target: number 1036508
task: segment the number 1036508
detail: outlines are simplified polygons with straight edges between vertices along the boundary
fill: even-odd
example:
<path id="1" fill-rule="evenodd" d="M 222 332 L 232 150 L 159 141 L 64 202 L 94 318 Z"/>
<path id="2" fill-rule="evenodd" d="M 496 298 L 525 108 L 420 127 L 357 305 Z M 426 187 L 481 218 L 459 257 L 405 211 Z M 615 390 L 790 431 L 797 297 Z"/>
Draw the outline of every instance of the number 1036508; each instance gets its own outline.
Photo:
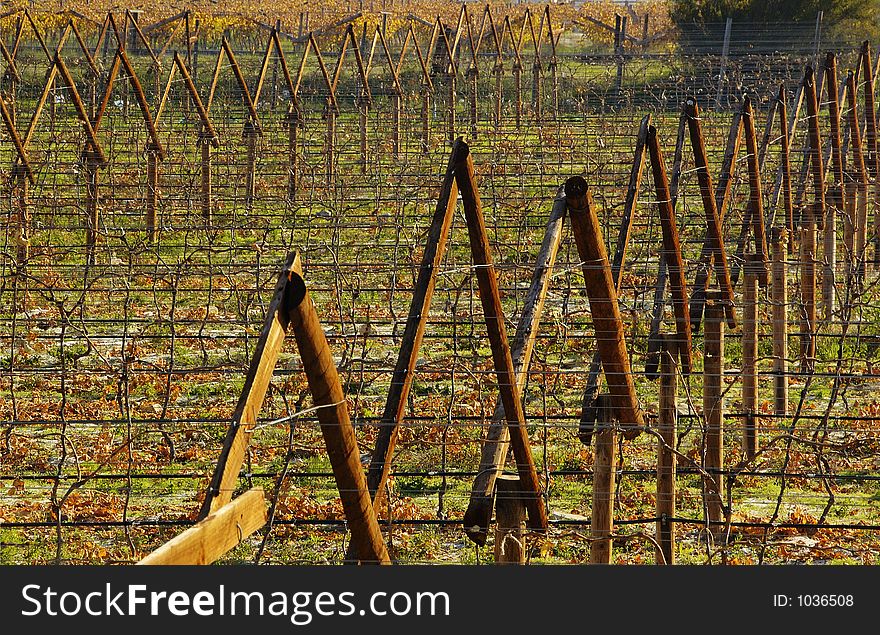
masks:
<path id="1" fill-rule="evenodd" d="M 854 604 L 854 596 L 841 594 L 807 594 L 805 595 L 797 595 L 793 598 L 795 606 L 806 607 L 852 607 Z"/>

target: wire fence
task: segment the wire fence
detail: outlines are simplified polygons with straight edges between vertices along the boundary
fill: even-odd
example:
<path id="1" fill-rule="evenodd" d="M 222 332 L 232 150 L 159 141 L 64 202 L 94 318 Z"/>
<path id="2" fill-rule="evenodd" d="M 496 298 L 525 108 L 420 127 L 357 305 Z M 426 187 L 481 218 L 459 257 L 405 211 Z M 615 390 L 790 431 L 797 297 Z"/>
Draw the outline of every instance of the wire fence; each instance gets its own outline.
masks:
<path id="1" fill-rule="evenodd" d="M 818 39 L 798 50 L 660 52 L 662 41 L 603 53 L 573 25 L 551 22 L 560 40 L 518 50 L 496 18 L 501 43 L 473 52 L 482 13 L 446 30 L 411 21 L 392 31 L 361 32 L 359 21 L 340 24 L 311 41 L 261 29 L 258 36 L 165 43 L 158 28 L 143 40 L 132 37 L 129 19 L 103 27 L 77 21 L 92 58 L 63 27 L 43 32 L 45 52 L 22 18 L 2 34 L 8 57 L 2 97 L 14 124 L 3 129 L 0 163 L 11 167 L 3 188 L 4 222 L 0 266 L 0 559 L 7 563 L 123 563 L 136 561 L 196 520 L 287 253 L 296 249 L 337 365 L 366 469 L 371 461 L 452 139 L 464 135 L 473 157 L 508 333 L 515 332 L 557 191 L 570 176 L 583 175 L 590 187 L 607 245 L 613 245 L 624 217 L 640 122 L 649 113 L 671 168 L 683 103 L 696 98 L 713 180 L 723 166 L 731 123 L 751 96 L 759 136 L 783 85 L 795 128 L 789 146 L 797 223 L 817 193 L 802 163 L 810 146 L 808 108 L 794 108 L 807 63 L 820 69 L 827 43 Z M 820 232 L 818 252 L 784 251 L 786 369 L 780 374 L 770 326 L 778 299 L 769 286 L 757 292 L 756 408 L 743 407 L 743 328 L 725 334 L 720 388 L 724 396 L 723 462 L 712 468 L 721 482 L 721 520 L 712 517 L 707 499 L 704 329 L 693 332 L 694 373 L 678 378 L 675 515 L 661 517 L 656 508 L 658 383 L 645 375 L 663 237 L 649 168 L 638 189 L 618 297 L 635 388 L 651 429 L 632 440 L 618 438 L 614 470 L 615 561 L 653 562 L 654 544 L 626 538 L 671 522 L 678 540 L 677 561 L 719 563 L 814 561 L 872 563 L 879 535 L 875 480 L 880 451 L 875 373 L 880 357 L 873 237 L 877 212 L 875 150 L 862 132 L 869 181 L 856 174 L 848 103 L 840 101 L 847 183 L 863 186 L 851 207 L 865 206 L 866 237 L 858 254 L 846 234 L 848 207 L 837 210 L 832 267 Z M 384 503 L 375 509 L 396 562 L 491 562 L 491 551 L 469 543 L 461 522 L 499 395 L 465 220 L 455 213 L 398 441 Z M 597 343 L 575 238 L 565 222 L 522 394 L 529 439 L 550 517 L 550 531 L 529 556 L 534 563 L 588 561 L 597 456 L 579 440 L 583 395 Z M 232 562 L 334 562 L 343 559 L 349 533 L 299 357 L 290 345 L 283 348 L 246 454 L 239 487 L 263 486 L 270 500 L 270 525 L 227 556 Z M 698 275 L 707 226 L 698 171 L 688 142 L 682 148 L 675 207 L 687 282 Z M 750 204 L 748 152 L 742 149 L 730 169 L 731 192 L 722 228 L 731 266 L 741 267 L 747 257 L 735 248 Z M 787 224 L 781 200 L 774 200 L 783 136 L 769 127 L 761 180 L 768 227 Z M 834 41 L 841 84 L 863 62 L 857 42 Z M 806 262 L 819 269 L 819 318 L 807 323 Z M 215 134 L 211 135 L 172 56 L 177 49 Z M 865 126 L 868 84 L 864 71 L 856 81 L 858 129 Z M 831 99 L 820 87 L 818 120 L 825 149 Z M 773 385 L 781 376 L 790 394 L 787 410 L 775 410 Z M 749 457 L 740 443 L 750 425 L 758 429 L 758 452 Z M 511 34 L 527 27 L 522 7 L 510 7 Z M 121 40 L 131 67 L 114 73 Z M 743 281 L 734 289 L 738 312 L 746 301 Z M 805 363 L 799 345 L 805 337 L 815 344 Z M 830 166 L 822 180 L 830 193 L 837 182 Z M 800 42 L 814 26 L 788 29 Z M 834 297 L 830 312 L 821 316 L 828 288 Z M 663 300 L 665 320 L 672 325 L 672 303 Z M 446 36 L 456 68 L 442 55 Z M 369 73 L 365 84 L 354 50 Z M 62 75 L 68 68 L 77 95 Z"/>

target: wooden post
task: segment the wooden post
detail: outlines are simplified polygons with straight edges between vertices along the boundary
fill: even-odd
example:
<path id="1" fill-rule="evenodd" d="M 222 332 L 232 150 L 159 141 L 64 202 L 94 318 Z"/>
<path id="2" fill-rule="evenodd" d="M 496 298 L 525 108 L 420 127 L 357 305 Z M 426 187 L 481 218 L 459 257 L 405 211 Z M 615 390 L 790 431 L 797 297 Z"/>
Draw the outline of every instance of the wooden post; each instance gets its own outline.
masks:
<path id="1" fill-rule="evenodd" d="M 558 121 L 559 117 L 559 97 L 558 64 L 556 55 L 554 54 L 549 64 L 551 79 L 551 86 L 553 98 L 553 115 L 554 121 Z"/>
<path id="2" fill-rule="evenodd" d="M 86 200 L 85 204 L 87 224 L 87 245 L 88 255 L 87 260 L 89 264 L 96 264 L 96 248 L 98 240 L 99 222 L 98 189 L 98 180 L 99 164 L 97 159 L 86 151 L 83 162 L 86 184 Z"/>
<path id="3" fill-rule="evenodd" d="M 873 259 L 875 267 L 880 263 L 880 147 L 878 138 L 876 106 L 875 105 L 873 65 L 871 59 L 871 50 L 867 40 L 862 45 L 861 53 L 862 65 L 862 75 L 865 84 L 864 115 L 866 123 L 865 134 L 865 159 L 868 172 L 874 184 L 874 223 L 873 232 L 874 254 Z"/>
<path id="4" fill-rule="evenodd" d="M 478 190 L 473 162 L 467 145 L 459 139 L 453 151 L 455 177 L 462 199 L 473 261 L 482 306 L 500 395 L 504 409 L 520 480 L 528 509 L 529 527 L 535 530 L 546 531 L 548 523 L 544 501 L 525 425 L 525 417 L 509 346 L 495 269 L 493 263 Z M 627 419 L 641 425 L 641 420 Z M 613 368 L 606 364 L 606 369 Z"/>
<path id="5" fill-rule="evenodd" d="M 150 146 L 147 150 L 147 177 L 148 181 L 147 204 L 147 230 L 150 243 L 155 244 L 158 238 L 158 186 L 159 156 L 158 152 L 154 147 Z"/>
<path id="6" fill-rule="evenodd" d="M 542 66 L 537 56 L 533 65 L 532 98 L 535 121 L 539 124 L 542 120 L 542 80 L 541 76 L 542 72 Z"/>
<path id="7" fill-rule="evenodd" d="M 826 57 L 825 66 L 825 82 L 829 108 L 831 153 L 833 181 L 828 193 L 828 203 L 825 210 L 823 245 L 823 271 L 822 284 L 823 316 L 826 321 L 833 320 L 835 287 L 837 227 L 837 210 L 843 210 L 844 170 L 841 145 L 840 122 L 841 115 L 838 99 L 838 85 L 835 53 L 829 52 Z"/>
<path id="8" fill-rule="evenodd" d="M 421 122 L 422 126 L 421 135 L 421 145 L 423 153 L 428 153 L 430 149 L 430 133 L 431 111 L 431 92 L 426 83 L 422 87 L 422 99 Z"/>
<path id="9" fill-rule="evenodd" d="M 210 133 L 203 129 L 199 137 L 199 142 L 201 150 L 201 212 L 206 225 L 210 226 L 212 219 L 212 154 L 211 150 L 212 140 Z"/>
<path id="10" fill-rule="evenodd" d="M 758 340 L 758 322 L 757 299 L 759 271 L 764 267 L 763 258 L 757 254 L 747 252 L 745 256 L 744 275 L 742 337 L 742 411 L 744 415 L 744 427 L 742 439 L 742 449 L 747 460 L 754 460 L 757 450 L 757 435 L 756 422 L 758 405 L 757 394 L 757 378 L 756 367 Z"/>
<path id="11" fill-rule="evenodd" d="M 730 46 L 731 33 L 733 18 L 726 18 L 725 31 L 722 48 L 721 61 L 721 65 L 719 73 L 719 82 L 716 95 L 716 107 L 722 109 L 722 98 L 724 83 L 726 79 L 726 72 Z"/>
<path id="12" fill-rule="evenodd" d="M 808 131 L 810 162 L 812 169 L 814 202 L 806 212 L 802 221 L 801 260 L 801 293 L 803 308 L 801 314 L 802 345 L 801 350 L 801 372 L 812 372 L 815 363 L 817 314 L 816 307 L 816 232 L 818 224 L 824 224 L 825 212 L 825 178 L 819 129 L 817 92 L 812 69 L 807 67 L 804 78 L 806 103 L 808 114 Z"/>
<path id="13" fill-rule="evenodd" d="M 524 535 L 522 525 L 526 515 L 526 509 L 520 486 L 519 477 L 503 475 L 497 478 L 495 482 L 496 489 L 495 500 L 496 526 L 494 551 L 496 564 L 525 564 Z"/>
<path id="14" fill-rule="evenodd" d="M 13 169 L 12 181 L 12 198 L 14 202 L 16 231 L 16 262 L 19 271 L 23 272 L 30 255 L 31 226 L 29 192 L 29 183 L 26 168 L 18 162 Z"/>
<path id="15" fill-rule="evenodd" d="M 471 138 L 476 139 L 478 135 L 478 75 L 476 66 L 472 66 L 467 70 L 466 75 L 469 81 L 470 118 L 471 128 Z"/>
<path id="16" fill-rule="evenodd" d="M 801 297 L 800 318 L 801 343 L 800 350 L 800 369 L 802 373 L 811 373 L 814 367 L 816 342 L 815 338 L 816 308 L 815 298 L 816 294 L 816 268 L 815 259 L 816 225 L 813 214 L 807 213 L 801 230 L 800 251 L 800 293 Z"/>
<path id="17" fill-rule="evenodd" d="M 327 187 L 331 187 L 334 181 L 335 175 L 335 150 L 336 122 L 337 112 L 331 100 L 328 97 L 324 112 L 326 123 L 326 134 L 324 147 L 325 159 L 325 182 Z"/>
<path id="18" fill-rule="evenodd" d="M 404 417 L 409 393 L 414 377 L 419 350 L 425 330 L 438 271 L 445 252 L 448 235 L 457 201 L 458 189 L 454 172 L 454 157 L 451 155 L 429 229 L 400 346 L 377 435 L 375 447 L 369 467 L 368 487 L 376 505 L 381 498 L 390 472 L 392 454 L 396 446 L 400 425 Z"/>
<path id="19" fill-rule="evenodd" d="M 368 99 L 362 94 L 357 101 L 359 112 L 360 151 L 360 164 L 362 173 L 366 173 L 368 160 L 368 123 L 370 104 Z"/>
<path id="20" fill-rule="evenodd" d="M 723 535 L 723 524 L 722 490 L 724 407 L 722 378 L 724 371 L 724 309 L 718 291 L 707 293 L 707 301 L 705 309 L 703 410 L 706 422 L 704 459 L 703 466 L 708 475 L 703 480 L 703 496 L 711 533 L 717 538 Z"/>
<path id="21" fill-rule="evenodd" d="M 392 98 L 392 149 L 393 155 L 396 160 L 400 160 L 402 155 L 401 150 L 401 127 L 403 95 L 399 92 L 395 91 Z"/>
<path id="22" fill-rule="evenodd" d="M 794 226 L 794 217 L 791 180 L 789 143 L 790 139 L 790 129 L 787 117 L 786 92 L 783 83 L 780 87 L 778 99 L 779 103 L 778 109 L 780 132 L 780 161 L 778 181 L 779 188 L 774 187 L 773 206 L 774 213 L 780 193 L 783 198 L 783 207 L 785 214 L 784 226 L 788 234 L 788 254 L 793 256 Z M 801 97 L 798 106 L 802 100 L 803 90 L 797 92 Z"/>
<path id="23" fill-rule="evenodd" d="M 635 154 L 630 173 L 623 214 L 618 232 L 611 269 L 611 275 L 616 291 L 619 291 L 627 251 L 645 163 L 645 149 L 648 141 L 649 131 L 653 128 L 650 124 L 650 115 L 646 115 L 641 122 L 636 144 Z M 581 416 L 578 432 L 579 439 L 584 445 L 591 446 L 591 439 L 596 418 L 595 400 L 599 393 L 602 367 L 601 357 L 597 351 L 593 355 L 586 384 L 583 392 Z M 666 239 L 666 225 L 662 223 L 664 227 L 664 247 L 668 246 Z"/>
<path id="24" fill-rule="evenodd" d="M 494 119 L 494 123 L 496 131 L 500 131 L 500 126 L 502 119 L 503 87 L 503 63 L 499 61 L 495 66 L 493 72 L 495 76 L 495 98 Z"/>
<path id="25" fill-rule="evenodd" d="M 448 91 L 447 98 L 447 132 L 448 140 L 450 144 L 454 143 L 456 136 L 457 123 L 456 122 L 456 76 L 450 71 L 447 75 L 447 87 Z"/>
<path id="26" fill-rule="evenodd" d="M 676 508 L 676 457 L 673 451 L 676 446 L 678 412 L 677 407 L 679 345 L 677 339 L 661 335 L 660 370 L 660 384 L 658 430 L 660 437 L 657 444 L 657 457 L 656 514 L 656 539 L 660 548 L 656 550 L 656 560 L 658 564 L 664 563 L 670 565 L 675 564 L 675 537 L 671 518 L 675 518 Z"/>
<path id="27" fill-rule="evenodd" d="M 245 193 L 245 207 L 248 211 L 252 211 L 255 198 L 256 164 L 256 150 L 258 138 L 258 132 L 249 119 L 245 124 L 243 134 L 246 147 L 246 170 Z"/>
<path id="28" fill-rule="evenodd" d="M 290 107 L 287 112 L 287 196 L 291 202 L 295 202 L 297 191 L 299 188 L 299 130 L 302 125 L 302 116 L 300 112 L 298 103 L 295 101 L 290 104 Z"/>
<path id="29" fill-rule="evenodd" d="M 601 228 L 587 183 L 582 177 L 576 176 L 568 179 L 565 184 L 565 192 L 570 214 L 570 219 L 590 303 L 597 347 L 609 389 L 611 406 L 626 438 L 635 438 L 644 425 L 643 414 L 638 405 L 623 329 L 623 324 L 618 305 L 616 287 L 614 283 Z"/>
<path id="30" fill-rule="evenodd" d="M 788 234 L 787 229 L 780 227 L 774 227 L 771 231 L 772 257 L 772 313 L 773 343 L 774 399 L 774 413 L 779 416 L 787 415 L 788 405 L 788 385 L 787 368 L 788 346 L 788 326 L 787 317 L 788 299 L 786 267 L 786 245 Z"/>
<path id="31" fill-rule="evenodd" d="M 863 151 L 857 105 L 857 93 L 854 75 L 851 71 L 847 79 L 847 97 L 848 125 L 850 133 L 850 141 L 853 153 L 853 159 L 851 163 L 851 180 L 856 191 L 852 214 L 852 218 L 855 225 L 854 236 L 853 254 L 857 277 L 861 284 L 866 272 L 866 257 L 867 241 L 869 182 Z"/>
<path id="32" fill-rule="evenodd" d="M 522 112 L 522 65 L 518 60 L 514 62 L 513 69 L 514 80 L 515 102 L 515 124 L 517 129 L 521 128 Z"/>
<path id="33" fill-rule="evenodd" d="M 274 112 L 277 104 L 278 92 L 278 65 L 279 63 L 277 55 L 273 61 L 272 76 L 272 81 L 271 108 Z M 276 34 L 281 32 L 281 20 L 277 19 L 275 25 Z"/>
<path id="34" fill-rule="evenodd" d="M 726 318 L 731 329 L 737 327 L 734 308 L 734 298 L 722 232 L 722 211 L 717 204 L 708 167 L 708 161 L 697 103 L 692 97 L 686 100 L 685 112 L 690 135 L 698 181 L 706 219 L 707 233 L 705 244 L 708 248 L 706 253 L 708 261 L 707 267 L 714 267 L 717 282 L 721 290 Z M 702 304 L 698 294 L 702 287 L 698 282 L 694 287 L 691 304 L 691 315 L 692 329 L 698 332 L 702 309 Z M 726 200 L 726 196 L 721 197 Z"/>
<path id="35" fill-rule="evenodd" d="M 591 543 L 590 564 L 610 564 L 612 559 L 612 541 L 609 537 L 613 532 L 613 523 L 617 440 L 609 405 L 610 400 L 604 394 L 598 397 L 599 405 L 599 418 L 595 438 L 591 524 Z"/>
<path id="36" fill-rule="evenodd" d="M 856 230 L 858 210 L 857 202 L 858 198 L 858 189 L 854 171 L 848 169 L 844 177 L 843 194 L 843 237 L 845 265 L 847 284 L 851 283 L 856 277 L 858 273 L 856 250 Z"/>
<path id="37" fill-rule="evenodd" d="M 622 86 L 625 56 L 625 41 L 626 35 L 627 17 L 616 13 L 615 18 L 614 45 L 614 52 L 617 67 L 615 85 L 615 98 L 619 99 L 622 92 Z"/>
<path id="38" fill-rule="evenodd" d="M 315 407 L 351 536 L 352 552 L 361 563 L 390 564 L 389 557 L 372 504 L 360 459 L 360 452 L 334 359 L 313 303 L 299 271 L 292 270 L 284 302 L 289 320 L 289 326 L 294 335 Z"/>

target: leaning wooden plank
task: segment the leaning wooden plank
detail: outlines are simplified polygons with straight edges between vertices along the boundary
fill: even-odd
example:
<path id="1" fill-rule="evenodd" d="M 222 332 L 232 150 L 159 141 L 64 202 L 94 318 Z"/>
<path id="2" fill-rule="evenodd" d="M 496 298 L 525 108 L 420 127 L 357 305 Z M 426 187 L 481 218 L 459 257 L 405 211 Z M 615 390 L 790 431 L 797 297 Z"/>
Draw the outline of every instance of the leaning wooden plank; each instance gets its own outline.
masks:
<path id="1" fill-rule="evenodd" d="M 711 261 L 714 268 L 717 282 L 720 288 L 727 321 L 730 328 L 736 328 L 734 300 L 722 230 L 721 218 L 713 192 L 699 111 L 696 100 L 690 97 L 686 102 L 686 112 L 688 116 L 688 124 L 698 180 L 706 218 L 707 238 L 711 245 Z M 694 310 L 691 310 L 692 330 L 698 330 L 702 314 L 701 310 L 694 324 Z"/>
<path id="2" fill-rule="evenodd" d="M 660 357 L 663 339 L 660 334 L 665 304 L 665 293 L 668 274 L 665 259 L 661 257 L 658 261 L 658 276 L 655 286 L 652 310 L 652 318 L 650 324 L 645 365 L 645 374 L 648 379 L 656 379 L 660 377 L 659 373 Z M 682 170 L 683 150 L 687 125 L 686 116 L 683 111 L 679 120 L 676 143 L 673 158 L 673 165 L 670 186 L 670 203 L 674 214 L 676 206 L 679 182 Z"/>
<path id="3" fill-rule="evenodd" d="M 618 234 L 611 270 L 615 289 L 619 292 L 628 244 L 631 231 L 634 212 L 638 199 L 645 162 L 645 146 L 651 115 L 646 115 L 641 122 L 636 145 L 634 160 L 631 168 L 623 216 Z M 600 382 L 601 359 L 597 351 L 592 358 L 588 376 L 582 399 L 581 416 L 579 426 L 579 438 L 585 445 L 589 445 L 597 418 L 596 400 L 599 394 Z"/>
<path id="4" fill-rule="evenodd" d="M 554 203 L 534 269 L 531 284 L 526 297 L 511 349 L 512 358 L 519 388 L 524 386 L 550 280 L 561 239 L 563 222 L 568 207 L 561 187 Z M 481 546 L 485 544 L 492 513 L 492 502 L 496 479 L 501 474 L 507 458 L 510 439 L 503 406 L 499 399 L 482 446 L 482 453 L 479 470 L 473 484 L 469 503 L 464 515 L 464 525 L 466 533 L 471 540 Z"/>
<path id="5" fill-rule="evenodd" d="M 680 355 L 682 374 L 689 375 L 692 369 L 692 337 L 688 309 L 688 295 L 680 242 L 667 176 L 666 169 L 655 126 L 649 126 L 647 142 L 650 157 L 663 239 L 663 251 L 662 256 L 665 261 L 668 274 L 676 325 L 676 335 L 675 346 Z"/>
<path id="6" fill-rule="evenodd" d="M 277 282 L 244 384 L 241 396 L 232 417 L 232 422 L 224 440 L 223 447 L 199 515 L 203 519 L 226 504 L 231 500 L 260 409 L 264 400 L 285 337 L 288 324 L 287 314 L 281 310 L 284 300 L 290 272 L 299 267 L 298 254 L 290 254 Z"/>
<path id="7" fill-rule="evenodd" d="M 602 233 L 587 182 L 579 175 L 566 180 L 565 189 L 571 223 L 589 299 L 597 344 L 610 394 L 612 407 L 626 438 L 635 438 L 644 426 L 643 414 L 638 405 L 623 329 L 623 324 L 618 305 L 616 288 L 613 280 Z"/>
<path id="8" fill-rule="evenodd" d="M 290 326 L 299 351 L 334 475 L 348 527 L 351 532 L 352 552 L 361 563 L 390 564 L 390 560 L 371 501 L 360 459 L 360 454 L 354 429 L 350 419 L 347 402 L 340 382 L 335 362 L 315 308 L 302 277 L 298 258 L 289 275 L 289 284 L 284 303 Z"/>
<path id="9" fill-rule="evenodd" d="M 528 525 L 532 530 L 546 531 L 548 524 L 546 509 L 526 429 L 524 412 L 505 328 L 505 322 L 495 268 L 493 264 L 472 158 L 467 144 L 460 138 L 455 142 L 452 153 L 455 169 L 455 176 L 461 196 L 465 214 L 472 257 L 491 350 L 498 388 L 504 409 L 523 494 L 528 512 Z"/>
<path id="10" fill-rule="evenodd" d="M 715 204 L 717 208 L 719 219 L 723 222 L 730 198 L 735 164 L 739 150 L 742 126 L 742 113 L 739 109 L 734 115 L 728 137 L 720 174 L 715 191 Z M 714 262 L 713 242 L 711 236 L 707 234 L 702 245 L 699 263 L 691 291 L 690 313 L 693 332 L 699 332 L 708 285 L 710 272 Z M 688 109 L 686 105 L 684 111 L 686 118 Z"/>
<path id="11" fill-rule="evenodd" d="M 267 508 L 263 488 L 253 488 L 218 509 L 192 527 L 170 540 L 138 562 L 137 565 L 204 565 L 211 564 L 267 523 Z"/>
<path id="12" fill-rule="evenodd" d="M 760 147 L 757 145 L 754 121 L 754 114 L 750 98 L 745 96 L 742 109 L 744 129 L 746 140 L 750 190 L 750 199 L 744 214 L 731 269 L 731 284 L 736 288 L 745 258 L 746 246 L 750 235 L 757 235 L 755 253 L 762 253 L 766 256 L 763 260 L 769 264 L 769 258 L 766 246 L 766 230 L 762 220 L 761 228 L 756 227 L 759 220 L 753 212 L 757 205 L 761 207 L 761 218 L 763 218 L 763 197 L 755 192 L 753 183 L 756 175 L 760 187 L 760 178 L 779 102 L 775 99 L 771 100 Z M 769 282 L 768 275 L 760 276 L 760 284 L 766 287 Z M 750 148 L 757 148 L 756 159 L 753 152 Z"/>

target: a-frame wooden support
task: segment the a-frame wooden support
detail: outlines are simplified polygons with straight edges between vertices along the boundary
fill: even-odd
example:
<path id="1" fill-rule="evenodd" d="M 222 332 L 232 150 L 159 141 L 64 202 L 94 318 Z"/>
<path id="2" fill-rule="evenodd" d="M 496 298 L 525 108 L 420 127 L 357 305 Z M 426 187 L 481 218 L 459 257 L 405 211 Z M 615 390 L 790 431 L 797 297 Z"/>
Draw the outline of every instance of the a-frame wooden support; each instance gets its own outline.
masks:
<path id="1" fill-rule="evenodd" d="M 437 205 L 430 228 L 399 353 L 368 474 L 369 489 L 376 502 L 382 495 L 390 472 L 391 459 L 403 419 L 421 342 L 430 311 L 430 304 L 438 271 L 446 248 L 446 243 L 459 192 L 464 206 L 472 255 L 499 388 L 500 399 L 529 515 L 528 523 L 532 529 L 543 531 L 547 528 L 546 510 L 526 430 L 517 374 L 506 335 L 495 270 L 492 262 L 472 160 L 467 144 L 460 137 L 453 146 Z"/>

